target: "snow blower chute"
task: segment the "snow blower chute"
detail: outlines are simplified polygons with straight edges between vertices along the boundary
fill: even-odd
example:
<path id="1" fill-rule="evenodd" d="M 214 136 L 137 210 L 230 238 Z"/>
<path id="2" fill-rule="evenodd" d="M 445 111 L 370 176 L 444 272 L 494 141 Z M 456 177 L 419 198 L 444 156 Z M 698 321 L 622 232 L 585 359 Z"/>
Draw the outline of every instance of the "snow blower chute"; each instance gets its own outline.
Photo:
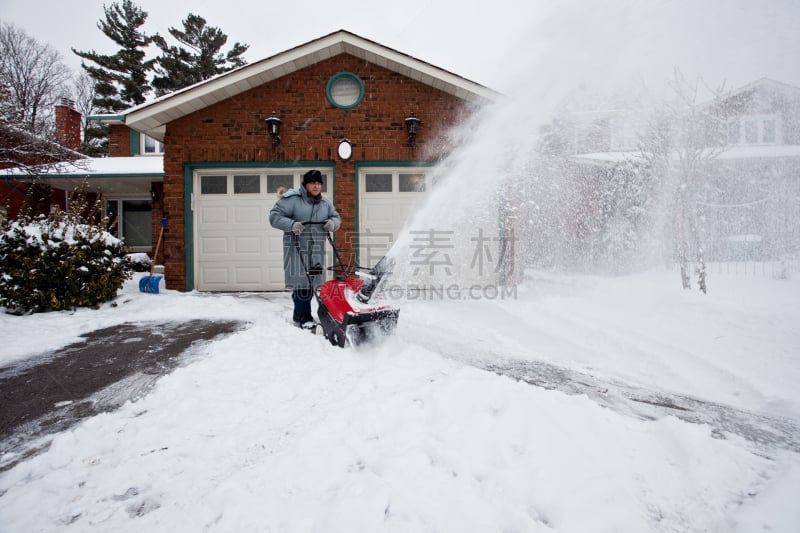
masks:
<path id="1" fill-rule="evenodd" d="M 393 333 L 396 327 L 399 315 L 399 308 L 369 302 L 384 278 L 391 273 L 393 262 L 384 257 L 372 268 L 357 266 L 349 267 L 344 265 L 330 233 L 326 231 L 326 237 L 334 252 L 336 264 L 327 268 L 334 273 L 334 279 L 325 281 L 318 290 L 314 290 L 318 305 L 319 326 L 325 338 L 333 345 L 341 347 L 358 345 Z M 298 236 L 293 234 L 293 241 L 311 286 L 314 287 L 314 278 L 324 273 L 321 264 L 308 265 L 300 249 Z M 322 224 L 322 222 L 302 222 L 303 225 Z"/>

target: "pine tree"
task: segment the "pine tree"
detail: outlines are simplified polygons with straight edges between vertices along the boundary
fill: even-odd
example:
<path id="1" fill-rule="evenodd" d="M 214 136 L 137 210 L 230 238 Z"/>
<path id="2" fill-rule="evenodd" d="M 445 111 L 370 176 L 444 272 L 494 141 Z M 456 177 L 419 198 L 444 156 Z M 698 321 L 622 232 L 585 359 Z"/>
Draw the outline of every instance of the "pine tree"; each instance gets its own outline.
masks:
<path id="1" fill-rule="evenodd" d="M 218 28 L 206 25 L 206 19 L 190 13 L 182 22 L 184 31 L 169 27 L 169 33 L 184 46 L 169 46 L 162 37 L 158 36 L 154 40 L 163 53 L 157 60 L 158 65 L 155 69 L 156 73 L 153 83 L 157 95 L 160 96 L 191 85 L 246 64 L 246 62 L 241 56 L 250 46 L 236 42 L 227 53 L 221 52 L 229 37 Z"/>
<path id="2" fill-rule="evenodd" d="M 146 21 L 148 14 L 129 0 L 123 0 L 121 4 L 115 2 L 108 7 L 104 6 L 105 20 L 100 20 L 97 25 L 102 32 L 122 48 L 113 55 L 103 55 L 93 51 L 83 52 L 72 49 L 73 53 L 97 65 L 88 65 L 82 61 L 82 67 L 96 82 L 96 93 L 95 104 L 101 112 L 114 112 L 123 110 L 145 102 L 146 96 L 152 89 L 148 82 L 148 73 L 153 70 L 155 59 L 145 60 L 146 48 L 157 39 L 158 35 L 148 35 L 138 30 Z"/>

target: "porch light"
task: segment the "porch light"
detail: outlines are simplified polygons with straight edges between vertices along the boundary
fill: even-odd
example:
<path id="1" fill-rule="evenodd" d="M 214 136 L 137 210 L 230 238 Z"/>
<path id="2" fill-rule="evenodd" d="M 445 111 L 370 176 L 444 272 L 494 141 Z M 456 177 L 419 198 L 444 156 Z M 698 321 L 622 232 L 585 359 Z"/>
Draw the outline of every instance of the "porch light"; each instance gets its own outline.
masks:
<path id="1" fill-rule="evenodd" d="M 421 121 L 416 117 L 414 112 L 411 112 L 409 117 L 405 118 L 405 124 L 407 128 L 408 132 L 409 138 L 408 137 L 409 146 L 414 147 L 416 143 L 416 135 L 418 126 L 421 124 Z"/>
<path id="2" fill-rule="evenodd" d="M 282 122 L 280 118 L 278 118 L 275 111 L 271 112 L 271 116 L 265 119 L 268 128 L 268 132 L 272 139 L 273 147 L 275 147 L 280 144 L 281 140 L 280 135 L 279 137 L 280 126 Z"/>

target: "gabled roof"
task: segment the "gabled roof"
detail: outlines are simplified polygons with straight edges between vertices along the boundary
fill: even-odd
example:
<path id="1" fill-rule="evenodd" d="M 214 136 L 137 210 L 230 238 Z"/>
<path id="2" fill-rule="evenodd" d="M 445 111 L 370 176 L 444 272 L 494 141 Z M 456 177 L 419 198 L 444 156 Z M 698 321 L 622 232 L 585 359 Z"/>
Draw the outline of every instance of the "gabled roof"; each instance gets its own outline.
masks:
<path id="1" fill-rule="evenodd" d="M 385 68 L 468 101 L 483 99 L 495 100 L 499 94 L 479 84 L 425 62 L 344 30 L 340 30 L 273 56 L 228 72 L 130 109 L 120 115 L 97 117 L 107 123 L 121 123 L 159 140 L 164 140 L 165 124 L 223 100 L 291 73 L 341 54 L 348 54 Z"/>
<path id="2" fill-rule="evenodd" d="M 778 81 L 769 78 L 763 77 L 740 87 L 724 92 L 720 95 L 723 100 L 727 100 L 736 96 L 750 92 L 758 92 L 765 91 L 773 93 L 782 93 L 787 95 L 791 94 L 800 95 L 800 87 L 795 86 Z M 701 103 L 701 108 L 706 108 L 710 106 L 714 106 L 718 101 L 715 97 Z"/>
<path id="3" fill-rule="evenodd" d="M 744 93 L 752 90 L 763 89 L 768 89 L 777 92 L 783 92 L 800 94 L 800 87 L 798 87 L 768 78 L 761 78 L 757 80 L 731 91 L 728 97 Z"/>

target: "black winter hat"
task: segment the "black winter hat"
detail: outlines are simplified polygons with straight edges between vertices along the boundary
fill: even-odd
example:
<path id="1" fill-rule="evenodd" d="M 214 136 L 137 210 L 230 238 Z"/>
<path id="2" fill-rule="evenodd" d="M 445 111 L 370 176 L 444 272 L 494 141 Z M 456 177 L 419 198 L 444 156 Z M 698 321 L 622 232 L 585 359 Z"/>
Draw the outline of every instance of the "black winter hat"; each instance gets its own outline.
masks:
<path id="1" fill-rule="evenodd" d="M 308 183 L 317 182 L 323 184 L 323 178 L 321 172 L 318 170 L 310 170 L 304 174 L 303 182 L 302 183 L 305 187 Z"/>

